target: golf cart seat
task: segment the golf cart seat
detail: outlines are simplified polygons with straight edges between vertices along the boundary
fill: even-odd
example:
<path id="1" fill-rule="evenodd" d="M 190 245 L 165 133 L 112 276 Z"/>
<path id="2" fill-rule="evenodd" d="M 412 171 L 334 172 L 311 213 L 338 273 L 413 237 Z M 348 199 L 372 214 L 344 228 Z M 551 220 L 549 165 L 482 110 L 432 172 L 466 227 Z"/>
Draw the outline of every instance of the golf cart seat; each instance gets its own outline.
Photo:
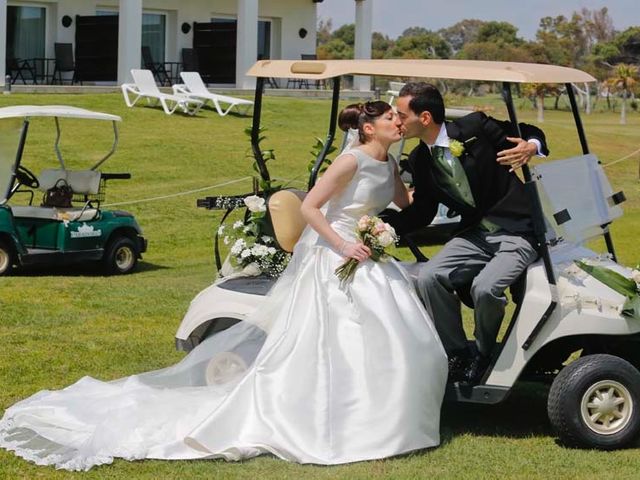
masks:
<path id="1" fill-rule="evenodd" d="M 11 206 L 12 216 L 19 218 L 36 218 L 45 220 L 68 221 L 78 221 L 82 222 L 92 220 L 98 215 L 98 210 L 94 208 L 68 208 L 46 207 L 24 206 Z"/>
<path id="2" fill-rule="evenodd" d="M 44 192 L 55 187 L 58 182 L 63 181 L 70 187 L 74 194 L 93 195 L 98 194 L 100 185 L 101 175 L 100 171 L 90 170 L 85 170 L 75 171 L 59 169 L 47 169 L 42 171 L 38 179 L 40 184 L 39 189 Z"/>
<path id="3" fill-rule="evenodd" d="M 62 183 L 70 188 L 73 194 L 82 196 L 95 195 L 99 194 L 101 175 L 100 171 L 88 170 L 74 171 L 63 169 L 47 169 L 42 171 L 38 179 L 39 183 L 39 190 L 45 193 Z M 58 207 L 46 204 L 40 207 L 28 206 L 12 206 L 12 212 L 15 217 L 32 218 L 39 218 L 47 220 L 70 221 L 88 221 L 94 219 L 98 212 L 96 208 L 91 207 L 86 200 L 82 207 Z"/>
<path id="4" fill-rule="evenodd" d="M 306 222 L 303 217 L 300 210 L 302 202 L 306 193 L 298 190 L 280 190 L 270 196 L 267 203 L 267 217 L 272 228 L 274 238 L 280 247 L 287 252 L 293 252 L 294 247 L 306 226 Z"/>

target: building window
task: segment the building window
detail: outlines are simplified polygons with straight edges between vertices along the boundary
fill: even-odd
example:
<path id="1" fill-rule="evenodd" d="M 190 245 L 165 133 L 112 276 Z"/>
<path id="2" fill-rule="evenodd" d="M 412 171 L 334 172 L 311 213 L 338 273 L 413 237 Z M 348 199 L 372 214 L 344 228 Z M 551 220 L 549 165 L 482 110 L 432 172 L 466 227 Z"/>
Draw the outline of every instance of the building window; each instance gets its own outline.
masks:
<path id="1" fill-rule="evenodd" d="M 148 46 L 154 62 L 165 62 L 166 38 L 166 15 L 155 13 L 143 13 L 142 18 L 142 31 L 141 46 Z M 118 11 L 106 10 L 99 10 L 95 13 L 100 16 L 114 15 L 118 16 Z"/>
<path id="2" fill-rule="evenodd" d="M 8 57 L 23 59 L 38 58 L 43 58 L 45 54 L 46 18 L 46 8 L 42 7 L 29 7 L 7 6 L 7 24 L 6 41 Z"/>
<path id="3" fill-rule="evenodd" d="M 166 30 L 166 14 L 147 13 L 143 13 L 142 18 L 142 46 L 148 46 L 150 49 L 152 57 L 156 62 L 165 62 Z"/>
<path id="4" fill-rule="evenodd" d="M 271 21 L 259 20 L 258 23 L 258 59 L 271 59 Z"/>
<path id="5" fill-rule="evenodd" d="M 257 59 L 259 60 L 271 58 L 271 40 L 272 22 L 269 20 L 258 20 L 258 36 L 257 40 L 258 44 Z M 237 24 L 237 20 L 234 18 L 212 17 L 210 23 L 223 25 L 226 24 Z"/>

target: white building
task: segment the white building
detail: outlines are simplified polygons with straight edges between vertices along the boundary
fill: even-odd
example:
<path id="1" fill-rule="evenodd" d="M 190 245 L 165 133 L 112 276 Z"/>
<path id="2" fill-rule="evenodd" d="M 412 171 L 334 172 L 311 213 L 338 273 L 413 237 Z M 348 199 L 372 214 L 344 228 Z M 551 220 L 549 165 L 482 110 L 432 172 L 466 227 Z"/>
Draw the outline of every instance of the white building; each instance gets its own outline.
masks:
<path id="1" fill-rule="evenodd" d="M 101 82 L 118 83 L 129 82 L 129 69 L 143 67 L 146 63 L 142 51 L 156 63 L 168 63 L 164 66 L 171 76 L 175 76 L 179 64 L 196 62 L 197 68 L 210 84 L 234 85 L 238 88 L 252 88 L 255 82 L 244 74 L 257 59 L 300 59 L 302 54 L 315 54 L 316 38 L 316 4 L 323 0 L 0 0 L 0 32 L 7 32 L 0 35 L 0 84 L 4 83 L 5 75 L 22 76 L 29 82 L 35 74 L 37 82 L 51 83 L 55 62 L 56 44 L 67 44 L 57 49 L 71 51 L 69 61 L 74 64 L 78 78 L 88 83 Z M 345 8 L 356 8 L 356 58 L 371 58 L 371 0 L 355 0 L 355 4 L 345 0 Z M 368 89 L 368 79 L 360 79 L 359 88 Z M 61 75 L 66 82 L 72 79 L 73 71 Z"/>

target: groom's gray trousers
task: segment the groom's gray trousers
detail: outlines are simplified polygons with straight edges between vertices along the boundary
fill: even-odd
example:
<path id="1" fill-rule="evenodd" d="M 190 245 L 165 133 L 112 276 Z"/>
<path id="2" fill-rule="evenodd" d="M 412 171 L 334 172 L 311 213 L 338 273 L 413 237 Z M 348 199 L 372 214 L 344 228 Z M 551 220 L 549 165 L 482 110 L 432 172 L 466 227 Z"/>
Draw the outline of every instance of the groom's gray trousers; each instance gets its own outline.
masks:
<path id="1" fill-rule="evenodd" d="M 475 228 L 449 241 L 440 252 L 419 269 L 417 281 L 417 288 L 434 322 L 446 352 L 467 348 L 467 342 L 462 322 L 460 301 L 454 290 L 471 284 L 470 294 L 474 303 L 475 337 L 479 353 L 488 356 L 495 345 L 497 336 L 504 315 L 506 302 L 505 291 L 537 257 L 537 252 L 530 242 L 524 238 L 502 230 L 495 233 L 489 233 L 479 228 Z"/>

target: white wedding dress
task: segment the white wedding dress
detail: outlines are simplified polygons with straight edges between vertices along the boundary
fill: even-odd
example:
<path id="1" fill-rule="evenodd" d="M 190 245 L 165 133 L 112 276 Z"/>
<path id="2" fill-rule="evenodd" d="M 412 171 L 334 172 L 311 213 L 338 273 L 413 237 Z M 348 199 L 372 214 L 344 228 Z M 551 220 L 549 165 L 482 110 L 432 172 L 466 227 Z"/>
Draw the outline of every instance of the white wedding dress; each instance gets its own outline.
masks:
<path id="1" fill-rule="evenodd" d="M 446 354 L 407 274 L 397 262 L 362 262 L 349 285 L 342 289 L 334 271 L 344 260 L 308 227 L 300 241 L 291 262 L 256 316 L 269 319 L 269 334 L 244 321 L 204 341 L 175 366 L 106 383 L 87 376 L 61 391 L 41 391 L 7 409 L 0 423 L 0 445 L 33 462 L 70 470 L 85 470 L 118 457 L 129 459 L 177 459 L 220 458 L 238 460 L 269 453 L 288 461 L 328 465 L 381 458 L 438 445 L 440 412 L 447 374 Z M 328 202 L 326 215 L 334 229 L 347 239 L 355 239 L 355 222 L 364 214 L 374 215 L 388 205 L 394 194 L 394 161 L 380 162 L 355 149 L 358 171 L 342 193 Z M 246 371 L 222 385 L 206 385 L 204 369 L 213 354 L 233 349 L 255 358 Z"/>

